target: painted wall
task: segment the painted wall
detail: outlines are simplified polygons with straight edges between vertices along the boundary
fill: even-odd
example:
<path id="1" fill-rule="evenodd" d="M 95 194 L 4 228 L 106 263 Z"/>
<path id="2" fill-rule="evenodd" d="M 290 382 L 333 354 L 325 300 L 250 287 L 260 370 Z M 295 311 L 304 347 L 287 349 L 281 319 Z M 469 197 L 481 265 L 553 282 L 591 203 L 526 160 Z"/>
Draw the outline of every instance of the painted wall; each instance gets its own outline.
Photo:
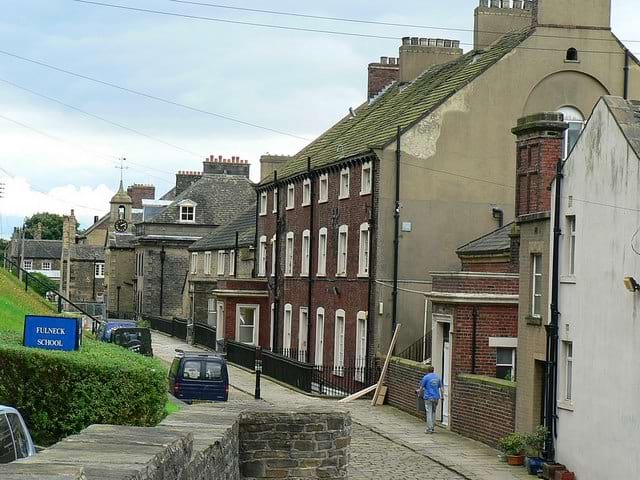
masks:
<path id="1" fill-rule="evenodd" d="M 640 243 L 634 236 L 640 224 L 640 196 L 637 191 L 640 180 L 640 160 L 630 148 L 606 106 L 601 101 L 565 167 L 561 208 L 563 235 L 561 244 L 560 327 L 559 410 L 557 452 L 559 461 L 565 463 L 582 480 L 593 480 L 607 478 L 636 478 L 640 469 L 640 457 L 636 449 L 640 441 L 640 417 L 638 406 L 640 395 L 640 295 L 625 290 L 622 279 L 627 276 L 640 277 L 640 257 L 633 249 L 640 250 Z M 568 240 L 564 221 L 567 215 L 576 215 L 576 268 L 574 277 L 568 275 Z M 566 400 L 565 341 L 573 342 L 574 363 L 571 401 Z M 638 122 L 633 116 L 629 121 Z"/>

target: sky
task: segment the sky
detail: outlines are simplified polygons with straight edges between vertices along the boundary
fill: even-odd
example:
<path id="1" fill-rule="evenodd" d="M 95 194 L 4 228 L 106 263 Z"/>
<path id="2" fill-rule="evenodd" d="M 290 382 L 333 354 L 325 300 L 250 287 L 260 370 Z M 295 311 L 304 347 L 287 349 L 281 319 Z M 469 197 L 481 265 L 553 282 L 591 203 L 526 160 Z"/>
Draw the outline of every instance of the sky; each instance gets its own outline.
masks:
<path id="1" fill-rule="evenodd" d="M 158 197 L 172 187 L 177 170 L 200 170 L 202 160 L 209 155 L 238 156 L 252 163 L 252 180 L 258 180 L 260 154 L 293 154 L 353 108 L 366 99 L 367 64 L 383 56 L 396 56 L 402 36 L 453 38 L 471 44 L 473 34 L 466 32 L 348 23 L 208 7 L 165 0 L 102 0 L 117 5 L 226 20 L 392 37 L 387 39 L 325 34 L 233 24 L 111 8 L 68 0 L 4 0 L 0 31 L 0 181 L 5 184 L 0 204 L 0 236 L 5 237 L 28 216 L 39 211 L 67 213 L 73 208 L 83 228 L 89 226 L 94 216 L 104 214 L 120 180 L 119 158 L 125 157 L 124 184 L 154 183 Z M 478 0 L 406 0 L 401 3 L 373 0 L 298 2 L 283 0 L 217 0 L 224 5 L 316 15 L 460 29 L 473 29 L 473 12 Z M 634 0 L 613 0 L 612 27 L 620 39 L 640 39 L 634 28 L 640 19 Z M 107 83 L 209 112 L 205 114 L 114 88 Z M 105 82 L 97 83 L 15 57 L 22 57 Z M 220 118 L 212 113 L 272 129 L 267 130 Z M 628 43 L 632 51 L 640 52 L 640 43 Z M 215 0 L 195 0 L 219 5 Z"/>

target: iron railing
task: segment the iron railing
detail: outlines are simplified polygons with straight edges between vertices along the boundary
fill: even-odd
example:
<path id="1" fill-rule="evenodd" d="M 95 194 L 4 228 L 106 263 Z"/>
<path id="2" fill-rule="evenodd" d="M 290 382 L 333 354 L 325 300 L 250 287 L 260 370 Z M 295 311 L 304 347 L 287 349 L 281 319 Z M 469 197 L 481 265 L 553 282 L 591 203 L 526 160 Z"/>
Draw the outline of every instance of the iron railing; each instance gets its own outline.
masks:
<path id="1" fill-rule="evenodd" d="M 126 311 L 116 311 L 106 310 L 107 318 L 111 319 L 115 319 L 132 320 L 132 321 L 136 320 L 137 316 L 138 315 L 134 312 Z"/>
<path id="2" fill-rule="evenodd" d="M 225 342 L 226 346 L 226 357 L 229 362 L 242 366 L 253 371 L 255 369 L 257 348 L 254 346 L 228 340 Z"/>
<path id="3" fill-rule="evenodd" d="M 376 383 L 381 371 L 380 366 L 375 362 L 366 363 L 362 362 L 354 365 L 344 365 L 340 366 L 326 365 L 314 365 L 313 372 L 312 391 L 325 396 L 338 397 L 344 397 L 350 395 Z"/>
<path id="4" fill-rule="evenodd" d="M 187 323 L 188 323 L 187 319 L 182 319 L 174 316 L 173 321 L 173 336 L 174 336 L 182 340 L 187 340 Z"/>
<path id="5" fill-rule="evenodd" d="M 285 383 L 306 392 L 312 392 L 313 372 L 314 366 L 310 364 L 306 363 L 268 351 L 262 351 L 262 372 L 267 376 Z"/>
<path id="6" fill-rule="evenodd" d="M 213 350 L 217 350 L 216 333 L 216 329 L 209 326 L 209 325 L 201 323 L 194 323 L 194 343 L 208 348 Z"/>
<path id="7" fill-rule="evenodd" d="M 273 353 L 289 358 L 297 360 L 301 362 L 307 362 L 307 357 L 308 353 L 306 350 L 302 350 L 287 348 L 281 348 L 279 349 L 271 350 Z"/>
<path id="8" fill-rule="evenodd" d="M 425 336 L 421 338 L 395 356 L 406 359 L 418 362 L 422 362 L 431 358 L 432 356 L 432 332 L 428 332 Z"/>

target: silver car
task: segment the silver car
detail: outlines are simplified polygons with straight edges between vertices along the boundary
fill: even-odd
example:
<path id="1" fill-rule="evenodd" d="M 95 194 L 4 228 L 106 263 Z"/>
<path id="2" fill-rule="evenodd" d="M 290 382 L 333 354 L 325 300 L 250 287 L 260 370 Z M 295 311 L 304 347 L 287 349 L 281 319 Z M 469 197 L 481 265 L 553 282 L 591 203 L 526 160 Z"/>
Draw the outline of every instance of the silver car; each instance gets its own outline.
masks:
<path id="1" fill-rule="evenodd" d="M 0 464 L 12 462 L 16 460 L 28 457 L 36 454 L 36 449 L 25 423 L 20 414 L 16 409 L 9 407 L 0 405 Z"/>

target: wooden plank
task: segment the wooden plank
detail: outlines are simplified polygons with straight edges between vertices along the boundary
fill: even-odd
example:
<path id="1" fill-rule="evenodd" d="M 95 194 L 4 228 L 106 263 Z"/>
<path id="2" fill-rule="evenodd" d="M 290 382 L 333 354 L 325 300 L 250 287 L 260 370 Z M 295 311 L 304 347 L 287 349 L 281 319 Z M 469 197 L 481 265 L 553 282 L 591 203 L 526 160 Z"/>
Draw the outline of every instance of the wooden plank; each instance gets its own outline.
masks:
<path id="1" fill-rule="evenodd" d="M 359 398 L 367 394 L 376 389 L 378 384 L 377 383 L 353 394 L 338 401 L 338 403 L 345 403 Z"/>
<path id="2" fill-rule="evenodd" d="M 391 357 L 393 351 L 396 343 L 399 329 L 402 325 L 398 323 L 396 326 L 388 352 L 385 361 L 380 377 L 378 381 L 377 386 L 371 405 L 375 406 L 380 392 L 380 388 L 383 384 Z"/>
<path id="3" fill-rule="evenodd" d="M 387 386 L 383 385 L 384 386 L 381 386 L 380 392 L 376 402 L 376 406 L 383 405 L 386 395 L 387 390 Z"/>

